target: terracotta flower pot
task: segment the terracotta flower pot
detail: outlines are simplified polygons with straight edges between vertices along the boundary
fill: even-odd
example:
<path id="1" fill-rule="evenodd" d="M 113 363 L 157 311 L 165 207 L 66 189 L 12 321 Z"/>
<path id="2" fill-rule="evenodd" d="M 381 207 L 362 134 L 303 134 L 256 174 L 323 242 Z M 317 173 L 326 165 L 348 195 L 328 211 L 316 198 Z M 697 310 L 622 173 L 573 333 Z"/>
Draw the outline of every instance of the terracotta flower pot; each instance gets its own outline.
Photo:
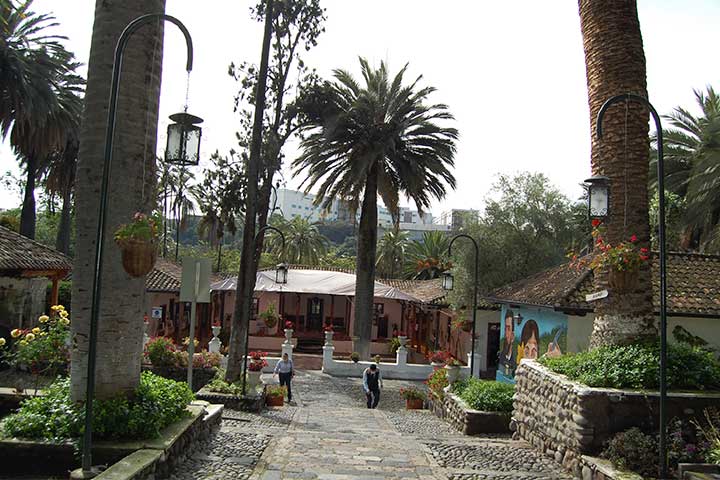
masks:
<path id="1" fill-rule="evenodd" d="M 636 289 L 639 283 L 639 272 L 636 270 L 625 270 L 627 271 L 610 270 L 608 279 L 610 287 L 615 291 L 623 293 L 630 292 Z"/>
<path id="2" fill-rule="evenodd" d="M 129 239 L 119 242 L 121 252 L 123 268 L 131 277 L 142 277 L 148 274 L 153 268 L 157 259 L 157 244 L 152 241 L 148 241 Z"/>
<path id="3" fill-rule="evenodd" d="M 267 396 L 266 397 L 266 405 L 269 406 L 273 407 L 282 406 L 284 405 L 284 397 L 279 395 L 275 396 L 271 396 L 269 395 Z"/>
<path id="4" fill-rule="evenodd" d="M 406 399 L 406 409 L 423 409 L 423 400 L 418 398 L 408 398 L 410 399 Z"/>

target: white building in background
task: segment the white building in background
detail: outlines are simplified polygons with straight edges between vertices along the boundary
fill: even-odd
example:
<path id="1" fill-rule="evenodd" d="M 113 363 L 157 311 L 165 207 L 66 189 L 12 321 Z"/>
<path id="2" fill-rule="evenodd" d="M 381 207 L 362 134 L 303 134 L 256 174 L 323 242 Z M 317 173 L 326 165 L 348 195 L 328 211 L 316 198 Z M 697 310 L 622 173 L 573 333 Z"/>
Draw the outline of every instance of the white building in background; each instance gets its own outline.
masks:
<path id="1" fill-rule="evenodd" d="M 332 221 L 338 220 L 351 222 L 351 218 L 347 206 L 344 202 L 337 200 L 333 200 L 331 207 L 327 210 L 323 209 L 319 206 L 314 206 L 315 195 L 288 189 L 279 189 L 277 193 L 277 206 L 284 218 L 289 219 L 296 217 L 306 218 L 309 222 Z M 380 204 L 378 206 L 378 227 L 392 226 L 392 218 L 387 208 Z M 360 214 L 359 209 L 356 213 L 356 221 L 359 222 Z"/>

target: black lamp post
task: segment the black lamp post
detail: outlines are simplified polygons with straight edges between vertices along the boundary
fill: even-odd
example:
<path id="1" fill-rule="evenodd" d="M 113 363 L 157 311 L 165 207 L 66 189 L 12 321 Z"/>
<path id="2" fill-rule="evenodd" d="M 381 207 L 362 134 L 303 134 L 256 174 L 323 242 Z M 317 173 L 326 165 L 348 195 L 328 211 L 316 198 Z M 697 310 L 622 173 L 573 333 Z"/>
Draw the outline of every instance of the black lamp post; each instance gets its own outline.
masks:
<path id="1" fill-rule="evenodd" d="M 602 139 L 602 118 L 610 106 L 616 103 L 630 100 L 640 102 L 648 108 L 653 118 L 656 127 L 657 143 L 657 175 L 659 200 L 658 223 L 659 264 L 660 284 L 660 395 L 659 421 L 660 433 L 659 452 L 660 458 L 661 478 L 667 478 L 668 472 L 666 433 L 666 406 L 667 388 L 666 379 L 667 355 L 666 272 L 665 216 L 664 166 L 663 153 L 663 132 L 660 117 L 655 109 L 647 99 L 641 96 L 633 94 L 622 94 L 611 97 L 603 104 L 598 113 L 596 125 L 598 139 Z M 609 194 L 606 202 L 607 212 L 609 215 Z"/>
<path id="2" fill-rule="evenodd" d="M 192 70 L 193 58 L 192 40 L 187 29 L 177 18 L 161 13 L 140 16 L 128 24 L 119 37 L 115 50 L 109 102 L 108 119 L 105 140 L 104 162 L 101 186 L 96 244 L 89 338 L 88 343 L 87 377 L 84 430 L 82 452 L 82 473 L 85 478 L 90 478 L 97 473 L 92 467 L 91 447 L 92 443 L 92 423 L 97 345 L 97 336 L 100 301 L 102 288 L 101 277 L 103 258 L 104 234 L 107 209 L 107 194 L 113 150 L 113 139 L 116 117 L 116 109 L 119 91 L 119 83 L 123 56 L 123 52 L 132 34 L 144 25 L 159 20 L 167 21 L 176 25 L 182 32 L 185 38 L 187 47 L 187 56 L 186 69 L 188 73 Z"/>
<path id="3" fill-rule="evenodd" d="M 246 330 L 246 334 L 242 367 L 242 395 L 245 396 L 246 392 L 247 361 L 249 342 L 249 332 L 250 326 L 249 321 Z M 286 263 L 281 263 L 276 266 L 275 282 L 282 285 L 287 283 L 287 277 L 289 268 Z M 254 244 L 257 244 L 258 236 L 265 231 L 272 230 L 278 233 L 281 238 L 281 247 L 283 254 L 285 250 L 285 238 L 283 233 L 275 227 L 268 225 L 266 225 L 259 230 L 255 235 Z"/>
<path id="4" fill-rule="evenodd" d="M 475 251 L 474 274 L 473 303 L 473 312 L 472 316 L 473 320 L 472 329 L 471 352 L 470 369 L 470 376 L 474 376 L 475 350 L 476 328 L 477 304 L 479 267 L 478 263 L 479 257 L 479 248 L 474 238 L 466 234 L 458 234 L 452 238 L 448 247 L 448 256 L 450 256 L 453 243 L 459 238 L 463 237 L 469 239 L 473 244 Z M 442 285 L 445 290 L 452 290 L 454 287 L 454 280 L 453 275 L 449 272 L 444 272 L 442 278 Z"/>

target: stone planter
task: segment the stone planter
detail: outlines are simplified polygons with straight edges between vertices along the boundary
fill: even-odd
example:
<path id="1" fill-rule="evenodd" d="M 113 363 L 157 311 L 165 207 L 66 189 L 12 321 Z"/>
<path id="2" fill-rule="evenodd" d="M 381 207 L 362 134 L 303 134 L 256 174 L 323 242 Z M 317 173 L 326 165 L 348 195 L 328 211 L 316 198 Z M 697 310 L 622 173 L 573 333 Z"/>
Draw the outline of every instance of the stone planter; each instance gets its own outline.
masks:
<path id="1" fill-rule="evenodd" d="M 430 398 L 430 408 L 435 415 L 447 421 L 452 427 L 466 435 L 473 435 L 485 433 L 506 433 L 510 432 L 511 413 L 502 412 L 488 412 L 471 409 L 464 401 L 446 389 L 444 395 L 440 398 L 434 394 Z"/>
<path id="2" fill-rule="evenodd" d="M 406 409 L 410 410 L 413 409 L 423 409 L 423 405 L 424 401 L 422 399 L 416 398 L 410 398 L 406 399 Z"/>
<path id="3" fill-rule="evenodd" d="M 252 392 L 257 389 L 258 386 L 262 383 L 261 378 L 262 371 L 252 371 L 248 370 L 247 372 L 246 387 L 247 391 Z"/>
<path id="4" fill-rule="evenodd" d="M 406 336 L 398 336 L 399 344 L 400 342 L 400 347 L 406 347 L 408 339 L 408 337 Z"/>
<path id="5" fill-rule="evenodd" d="M 329 346 L 332 345 L 333 345 L 333 336 L 334 332 L 332 331 L 325 331 L 325 345 Z"/>
<path id="6" fill-rule="evenodd" d="M 432 366 L 437 369 L 437 368 L 441 368 L 445 366 L 445 364 L 441 362 L 431 362 L 431 366 Z"/>
<path id="7" fill-rule="evenodd" d="M 447 365 L 443 368 L 445 368 L 447 376 L 447 379 L 450 384 L 457 382 L 459 378 L 460 371 L 460 367 L 458 366 Z"/>
<path id="8" fill-rule="evenodd" d="M 638 287 L 639 281 L 639 272 L 636 270 L 624 271 L 610 270 L 608 280 L 610 287 L 617 292 L 629 292 L 633 291 Z"/>
<path id="9" fill-rule="evenodd" d="M 284 343 L 291 343 L 291 341 L 293 334 L 294 330 L 292 329 L 286 329 L 284 330 L 286 342 Z"/>
<path id="10" fill-rule="evenodd" d="M 283 396 L 278 395 L 276 396 L 266 396 L 266 405 L 270 407 L 276 407 L 280 406 L 280 407 L 284 405 L 284 400 Z"/>

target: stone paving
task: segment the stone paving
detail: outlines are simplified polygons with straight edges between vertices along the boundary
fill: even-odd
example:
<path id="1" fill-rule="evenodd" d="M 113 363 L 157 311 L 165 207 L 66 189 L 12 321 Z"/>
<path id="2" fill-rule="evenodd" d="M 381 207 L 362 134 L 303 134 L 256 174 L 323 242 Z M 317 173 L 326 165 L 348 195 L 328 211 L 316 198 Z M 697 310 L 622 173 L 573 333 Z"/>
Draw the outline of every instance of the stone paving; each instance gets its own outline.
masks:
<path id="1" fill-rule="evenodd" d="M 336 480 L 411 479 L 483 480 L 526 479 L 570 479 L 554 461 L 537 453 L 524 442 L 514 441 L 507 436 L 465 437 L 428 411 L 407 411 L 398 392 L 401 387 L 420 383 L 386 380 L 378 410 L 366 409 L 360 379 L 343 379 L 330 377 L 316 371 L 300 372 L 295 377 L 293 389 L 297 405 L 271 409 L 258 414 L 229 410 L 225 410 L 221 431 L 180 467 L 172 477 L 183 480 L 233 478 L 259 480 L 302 479 Z"/>

